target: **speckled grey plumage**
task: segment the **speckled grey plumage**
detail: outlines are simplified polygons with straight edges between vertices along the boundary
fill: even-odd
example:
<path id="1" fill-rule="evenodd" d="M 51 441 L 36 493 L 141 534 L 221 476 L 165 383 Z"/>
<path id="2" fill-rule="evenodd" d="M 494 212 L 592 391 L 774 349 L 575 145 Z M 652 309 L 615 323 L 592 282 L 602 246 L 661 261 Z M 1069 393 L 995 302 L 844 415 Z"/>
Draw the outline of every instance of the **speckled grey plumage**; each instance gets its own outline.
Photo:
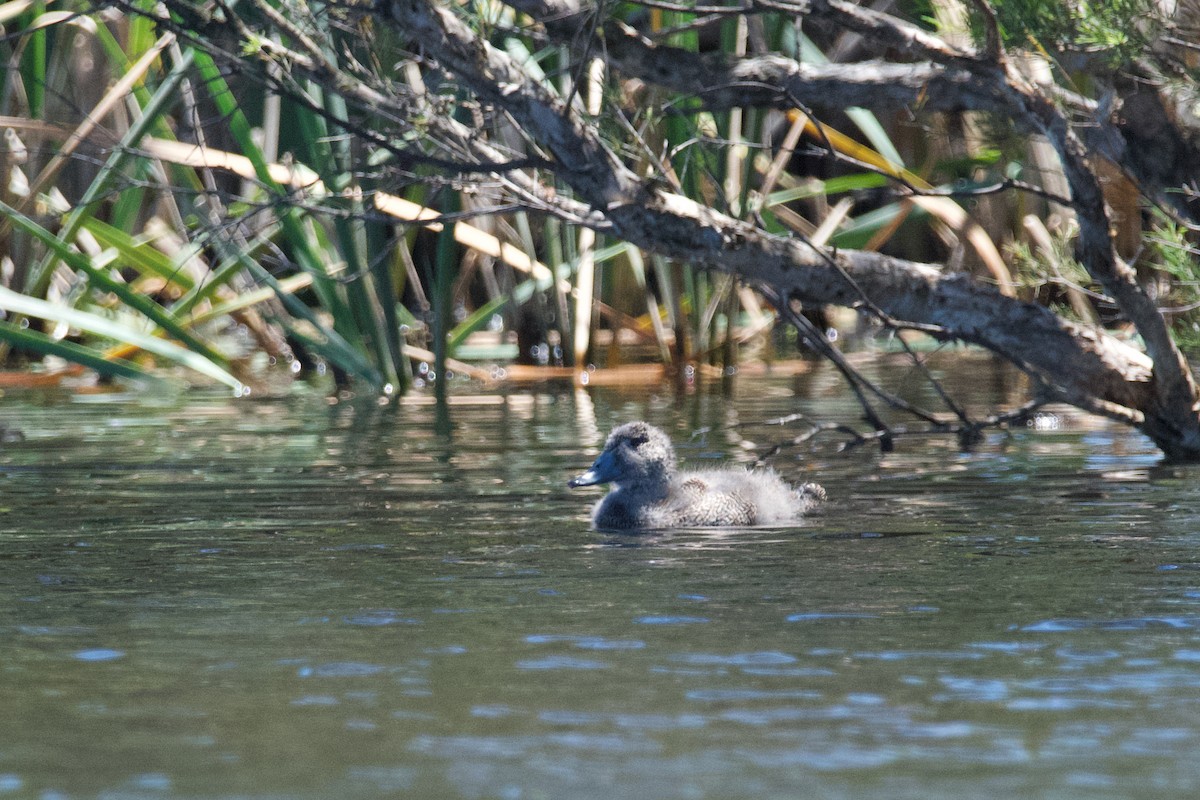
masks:
<path id="1" fill-rule="evenodd" d="M 780 524 L 796 520 L 825 500 L 825 489 L 812 482 L 795 489 L 769 470 L 753 471 L 741 468 L 677 472 L 675 452 L 666 433 L 640 420 L 614 428 L 602 452 L 588 471 L 569 482 L 571 488 L 612 482 L 615 487 L 593 508 L 593 524 L 600 529 L 656 529 L 680 527 L 725 527 Z"/>

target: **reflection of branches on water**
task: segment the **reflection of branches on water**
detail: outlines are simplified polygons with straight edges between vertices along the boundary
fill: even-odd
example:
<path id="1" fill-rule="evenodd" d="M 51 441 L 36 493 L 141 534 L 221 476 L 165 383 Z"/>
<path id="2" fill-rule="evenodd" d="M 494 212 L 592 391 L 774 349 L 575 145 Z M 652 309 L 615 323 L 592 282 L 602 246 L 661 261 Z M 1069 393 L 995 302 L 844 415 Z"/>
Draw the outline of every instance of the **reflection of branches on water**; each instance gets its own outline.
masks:
<path id="1" fill-rule="evenodd" d="M 888 427 L 872 406 L 864 391 L 869 391 L 885 401 L 891 396 L 864 376 L 848 362 L 811 320 L 796 312 L 789 301 L 772 294 L 767 294 L 775 303 L 781 317 L 787 320 L 797 331 L 802 340 L 813 350 L 826 358 L 842 373 L 862 408 L 866 419 L 871 423 L 877 434 L 882 434 L 879 439 L 881 449 L 888 452 L 893 448 Z"/>
<path id="2" fill-rule="evenodd" d="M 905 437 L 952 435 L 957 436 L 961 449 L 968 451 L 982 440 L 984 429 L 1004 429 L 1016 424 L 1024 424 L 1040 408 L 1053 401 L 1048 397 L 1038 397 L 1015 409 L 990 415 L 982 419 L 960 423 L 935 422 L 926 427 L 891 426 L 886 429 L 863 433 L 844 423 L 814 421 L 805 415 L 798 413 L 754 424 L 787 426 L 795 422 L 803 422 L 809 426 L 807 430 L 791 438 L 776 442 L 758 455 L 754 462 L 755 467 L 763 466 L 772 458 L 787 450 L 801 446 L 822 434 L 833 432 L 848 437 L 838 445 L 838 452 L 847 452 L 859 446 L 879 441 L 882 452 L 890 451 L 894 439 Z"/>
<path id="3" fill-rule="evenodd" d="M 815 437 L 819 434 L 831 431 L 843 433 L 850 437 L 847 441 L 843 442 L 838 450 L 843 452 L 857 446 L 879 438 L 877 430 L 874 434 L 864 435 L 850 426 L 842 423 L 816 422 L 809 421 L 801 415 L 795 414 L 783 419 L 791 421 L 801 419 L 807 422 L 810 426 L 809 430 L 790 439 L 775 443 L 757 457 L 753 466 L 763 466 L 767 461 L 785 450 L 801 446 Z M 888 429 L 889 436 L 894 436 L 897 431 Z M 773 421 L 766 424 L 774 424 Z"/>
<path id="4" fill-rule="evenodd" d="M 965 451 L 982 441 L 982 431 L 989 428 L 1002 428 L 1026 420 L 1034 411 L 1062 395 L 1038 379 L 1042 389 L 1034 399 L 1014 410 L 994 414 L 974 421 L 932 374 L 924 362 L 901 336 L 896 337 L 912 362 L 958 421 L 952 423 L 898 397 L 867 378 L 846 360 L 844 356 L 813 323 L 794 308 L 791 301 L 769 287 L 760 287 L 761 293 L 774 304 L 781 318 L 793 326 L 801 338 L 810 348 L 830 361 L 843 375 L 863 410 L 865 419 L 874 427 L 871 433 L 863 433 L 844 423 L 815 422 L 798 413 L 767 423 L 784 425 L 803 420 L 811 427 L 808 431 L 772 446 L 755 460 L 757 466 L 788 448 L 798 447 L 822 433 L 837 432 L 850 437 L 839 446 L 841 453 L 876 440 L 882 452 L 893 451 L 895 438 L 903 436 L 955 435 Z M 892 408 L 912 415 L 926 422 L 926 427 L 889 426 L 871 404 L 868 393 Z M 887 329 L 897 333 L 903 328 L 871 303 L 863 292 L 865 309 Z"/>
<path id="5" fill-rule="evenodd" d="M 843 375 L 858 400 L 866 418 L 872 425 L 882 450 L 889 452 L 892 448 L 890 429 L 878 414 L 867 397 L 869 393 L 893 408 L 913 415 L 940 429 L 946 429 L 948 424 L 928 411 L 914 405 L 881 387 L 866 377 L 848 362 L 842 354 L 813 323 L 793 308 L 790 301 L 769 288 L 760 290 L 776 307 L 781 317 L 795 328 L 803 341 L 813 350 L 828 359 Z M 964 428 L 973 424 L 965 412 L 941 386 L 917 355 L 900 337 L 903 347 L 946 405 L 957 417 Z M 884 325 L 889 323 L 884 316 Z"/>

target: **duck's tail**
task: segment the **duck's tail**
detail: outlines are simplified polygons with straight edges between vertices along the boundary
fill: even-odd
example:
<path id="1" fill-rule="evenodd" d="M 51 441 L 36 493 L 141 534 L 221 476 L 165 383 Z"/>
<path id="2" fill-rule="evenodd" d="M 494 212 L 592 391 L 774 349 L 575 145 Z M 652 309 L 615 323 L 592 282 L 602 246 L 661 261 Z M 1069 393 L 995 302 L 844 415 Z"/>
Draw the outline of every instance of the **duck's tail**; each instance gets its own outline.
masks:
<path id="1" fill-rule="evenodd" d="M 799 496 L 806 510 L 822 503 L 828 498 L 825 489 L 817 483 L 807 482 L 795 489 L 795 493 Z"/>

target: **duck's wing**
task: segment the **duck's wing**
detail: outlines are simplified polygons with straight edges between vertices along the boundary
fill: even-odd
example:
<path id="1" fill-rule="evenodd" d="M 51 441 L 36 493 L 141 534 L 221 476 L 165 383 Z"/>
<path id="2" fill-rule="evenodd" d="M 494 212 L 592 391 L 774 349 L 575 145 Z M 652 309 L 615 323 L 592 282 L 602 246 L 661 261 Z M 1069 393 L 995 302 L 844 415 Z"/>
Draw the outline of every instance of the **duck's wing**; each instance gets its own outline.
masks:
<path id="1" fill-rule="evenodd" d="M 678 486 L 678 491 L 672 499 L 672 504 L 676 509 L 681 520 L 678 524 L 685 526 L 729 526 L 752 525 L 757 522 L 755 505 L 747 499 L 742 492 L 719 486 L 701 476 L 694 475 L 686 477 Z"/>
<path id="2" fill-rule="evenodd" d="M 695 483 L 688 492 L 698 509 L 696 513 L 708 518 L 716 517 L 727 521 L 707 524 L 740 525 L 782 524 L 797 520 L 820 504 L 825 498 L 825 489 L 814 483 L 807 483 L 795 488 L 769 469 L 756 471 L 727 469 L 716 471 L 707 471 L 686 475 L 684 483 Z"/>

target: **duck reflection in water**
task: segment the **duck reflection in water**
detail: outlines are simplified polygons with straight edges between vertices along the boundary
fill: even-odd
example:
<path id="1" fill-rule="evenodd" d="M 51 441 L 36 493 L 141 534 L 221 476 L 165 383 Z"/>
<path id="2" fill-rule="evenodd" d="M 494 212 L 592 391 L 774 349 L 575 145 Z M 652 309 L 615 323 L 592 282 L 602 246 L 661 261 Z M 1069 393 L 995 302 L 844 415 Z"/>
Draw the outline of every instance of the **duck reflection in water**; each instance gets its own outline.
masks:
<path id="1" fill-rule="evenodd" d="M 588 471 L 569 481 L 570 488 L 610 483 L 615 487 L 595 506 L 592 518 L 594 526 L 601 529 L 657 529 L 681 527 L 724 527 L 780 524 L 795 521 L 825 500 L 825 489 L 812 482 L 795 489 L 769 470 L 754 471 L 738 468 L 677 472 L 675 451 L 665 432 L 645 422 L 636 421 L 616 427 L 607 439 L 604 449 Z"/>

